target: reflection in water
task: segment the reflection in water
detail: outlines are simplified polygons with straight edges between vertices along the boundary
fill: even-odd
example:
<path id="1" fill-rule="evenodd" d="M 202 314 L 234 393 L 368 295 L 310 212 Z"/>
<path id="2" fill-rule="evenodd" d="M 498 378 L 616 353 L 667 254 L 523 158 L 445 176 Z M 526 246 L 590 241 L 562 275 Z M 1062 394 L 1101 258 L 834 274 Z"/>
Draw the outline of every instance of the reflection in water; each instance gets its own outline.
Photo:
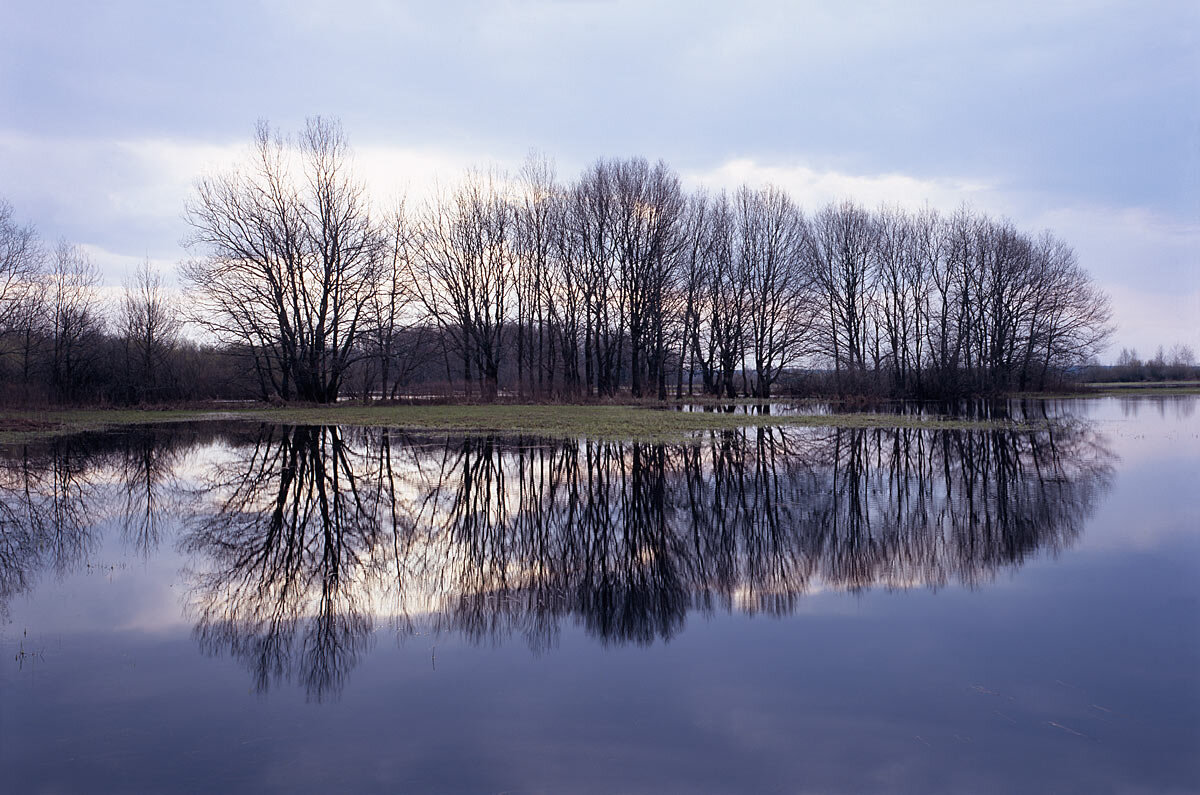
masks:
<path id="1" fill-rule="evenodd" d="M 88 508 L 95 500 L 93 453 L 86 445 L 73 445 L 57 440 L 34 457 L 26 449 L 0 461 L 0 578 L 0 613 L 5 612 L 11 597 L 29 591 L 38 571 L 47 570 L 61 574 L 81 564 L 97 541 Z"/>
<path id="2" fill-rule="evenodd" d="M 197 441 L 182 431 L 165 431 L 151 427 L 128 435 L 117 451 L 116 478 L 120 486 L 121 498 L 118 510 L 123 537 L 128 545 L 147 558 L 157 549 L 165 529 L 171 526 L 171 519 L 182 510 L 177 498 L 180 493 L 175 473 L 185 451 Z"/>
<path id="3" fill-rule="evenodd" d="M 161 425 L 108 434 L 83 434 L 26 447 L 7 448 L 0 456 L 0 616 L 14 596 L 31 590 L 39 572 L 48 571 L 61 576 L 84 565 L 99 545 L 103 526 L 116 524 L 127 546 L 146 558 L 156 551 L 164 529 L 173 526 L 181 508 L 174 474 L 186 452 L 216 439 L 216 432 L 193 425 Z"/>
<path id="4" fill-rule="evenodd" d="M 192 575 L 196 632 L 202 648 L 211 653 L 226 651 L 248 662 L 258 688 L 265 689 L 273 678 L 298 670 L 308 691 L 318 696 L 340 685 L 365 648 L 373 624 L 363 603 L 383 545 L 376 480 L 372 478 L 336 429 L 319 427 L 266 428 L 251 444 L 237 448 L 239 455 L 212 468 L 200 492 L 204 505 L 190 518 L 182 546 L 203 561 L 205 569 Z"/>
<path id="5" fill-rule="evenodd" d="M 420 631 L 459 633 L 476 642 L 498 642 L 518 634 L 536 651 L 554 646 L 563 619 L 577 621 L 604 644 L 647 643 L 680 633 L 689 611 L 735 610 L 787 615 L 804 595 L 823 589 L 939 587 L 955 581 L 972 588 L 1042 551 L 1056 552 L 1071 545 L 1111 479 L 1112 454 L 1092 425 L 1063 423 L 1050 430 L 1018 432 L 771 428 L 714 433 L 681 445 L 493 438 L 419 439 L 389 430 L 262 426 L 226 434 L 202 456 L 183 455 L 205 439 L 178 431 L 91 438 L 3 461 L 0 602 L 28 587 L 32 571 L 74 566 L 94 541 L 97 516 L 112 516 L 132 548 L 149 555 L 179 527 L 178 546 L 188 557 L 186 609 L 205 652 L 232 655 L 249 667 L 260 691 L 281 679 L 296 679 L 316 700 L 337 693 L 383 621 L 403 637 Z"/>
<path id="6" fill-rule="evenodd" d="M 1147 412 L 1152 412 L 1161 417 L 1171 416 L 1175 419 L 1184 419 L 1192 416 L 1195 412 L 1197 401 L 1173 399 L 1168 395 L 1158 395 L 1154 396 L 1141 396 L 1121 397 L 1120 406 L 1123 415 L 1128 418 L 1136 418 L 1144 407 Z"/>

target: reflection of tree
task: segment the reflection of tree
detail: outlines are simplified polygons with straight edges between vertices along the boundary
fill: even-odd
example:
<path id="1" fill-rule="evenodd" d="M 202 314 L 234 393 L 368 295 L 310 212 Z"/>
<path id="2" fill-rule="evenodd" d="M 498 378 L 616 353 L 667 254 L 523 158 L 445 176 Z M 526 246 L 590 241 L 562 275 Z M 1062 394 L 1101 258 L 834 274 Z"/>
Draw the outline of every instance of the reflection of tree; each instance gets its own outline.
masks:
<path id="1" fill-rule="evenodd" d="M 117 477 L 121 487 L 122 497 L 119 512 L 126 542 L 147 558 L 157 549 L 165 527 L 174 522 L 179 510 L 173 498 L 178 491 L 174 473 L 183 452 L 195 442 L 195 438 L 182 429 L 164 429 L 151 426 L 124 435 L 125 444 L 120 448 L 117 463 Z"/>
<path id="2" fill-rule="evenodd" d="M 96 543 L 93 517 L 87 508 L 95 491 L 91 476 L 93 451 L 57 441 L 42 448 L 24 448 L 0 459 L 0 610 L 4 609 L 11 597 L 30 588 L 37 572 L 48 569 L 61 575 L 80 563 Z"/>
<path id="3" fill-rule="evenodd" d="M 954 581 L 973 587 L 1042 549 L 1055 552 L 1072 543 L 1111 477 L 1111 454 L 1085 425 L 1049 431 L 794 430 L 770 429 L 726 432 L 683 446 L 589 443 L 542 446 L 469 439 L 458 448 L 459 463 L 430 488 L 449 506 L 423 532 L 421 546 L 434 546 L 426 536 L 443 532 L 453 553 L 436 564 L 453 607 L 442 613 L 442 624 L 481 637 L 520 629 L 537 645 L 551 640 L 558 616 L 573 615 L 602 640 L 647 642 L 681 628 L 687 609 L 720 606 L 785 614 L 811 588 L 938 587 Z"/>
<path id="4" fill-rule="evenodd" d="M 1021 564 L 1028 555 L 1045 548 L 1055 552 L 1075 540 L 1100 491 L 1110 483 L 1112 456 L 1085 427 L 1017 434 L 1009 431 L 842 430 L 830 433 L 824 441 L 829 497 L 820 506 L 821 520 L 812 526 L 821 539 L 821 579 L 840 587 L 941 585 L 953 580 L 972 586 L 993 576 L 1002 567 Z"/>
<path id="5" fill-rule="evenodd" d="M 449 534 L 452 566 L 435 561 L 450 604 L 442 623 L 478 638 L 520 628 L 536 646 L 552 640 L 557 617 L 569 612 L 581 618 L 589 630 L 604 640 L 648 642 L 658 635 L 669 636 L 682 626 L 688 604 L 683 540 L 668 530 L 665 506 L 666 452 L 663 446 L 605 444 L 529 446 L 486 439 L 467 439 L 458 447 L 455 464 L 433 490 L 446 495 L 447 510 L 428 525 L 416 524 L 408 541 L 424 547 L 438 531 Z"/>
<path id="6" fill-rule="evenodd" d="M 1073 541 L 1111 475 L 1111 455 L 1085 425 L 1050 431 L 793 430 L 771 429 L 726 432 L 683 446 L 593 443 L 534 445 L 475 439 L 457 444 L 453 466 L 443 466 L 426 494 L 440 506 L 400 533 L 403 544 L 449 551 L 415 574 L 418 582 L 435 576 L 449 600 L 439 625 L 480 638 L 521 630 L 536 646 L 551 642 L 558 617 L 571 614 L 604 641 L 645 642 L 677 632 L 688 609 L 720 606 L 785 614 L 811 588 L 936 587 L 955 581 L 973 587 L 1040 550 L 1058 551 Z"/>
<path id="7" fill-rule="evenodd" d="M 120 433 L 90 433 L 7 449 L 0 456 L 0 613 L 13 595 L 31 588 L 38 572 L 49 571 L 61 576 L 77 569 L 94 553 L 100 543 L 100 529 L 110 522 L 118 525 L 130 545 L 147 556 L 155 549 L 164 524 L 172 521 L 176 510 L 170 498 L 172 473 L 183 451 L 213 437 L 193 426 L 136 427 Z M 114 496 L 113 482 L 118 484 L 119 495 Z"/>
<path id="8" fill-rule="evenodd" d="M 1165 417 L 1169 414 L 1176 419 L 1184 419 L 1189 418 L 1194 414 L 1199 401 L 1194 397 L 1181 394 L 1174 396 L 1168 394 L 1152 396 L 1136 396 L 1136 390 L 1130 389 L 1131 395 L 1117 397 L 1123 416 L 1136 418 L 1143 408 L 1156 413 L 1161 417 Z"/>
<path id="9" fill-rule="evenodd" d="M 414 438 L 383 430 L 266 426 L 229 432 L 203 463 L 196 489 L 181 488 L 185 450 L 206 439 L 180 427 L 59 441 L 39 452 L 0 458 L 0 602 L 29 587 L 34 571 L 75 566 L 97 542 L 95 527 L 106 516 L 118 521 L 133 548 L 150 555 L 165 527 L 185 521 L 180 547 L 193 556 L 188 604 L 202 649 L 241 658 L 263 690 L 279 678 L 297 679 L 315 699 L 336 693 L 366 649 L 379 616 L 388 615 L 403 636 L 422 626 L 488 643 L 520 634 L 537 650 L 553 646 L 563 620 L 577 622 L 604 643 L 647 643 L 679 633 L 690 609 L 790 613 L 804 596 L 819 589 L 938 587 L 957 582 L 972 588 L 1042 552 L 1056 553 L 1072 544 L 1110 480 L 1112 455 L 1089 424 L 1060 422 L 1034 432 L 768 428 L 718 432 L 677 445 L 472 437 L 454 439 Z"/>
<path id="10" fill-rule="evenodd" d="M 361 454 L 352 450 L 341 433 L 332 427 L 264 428 L 262 434 L 231 461 L 216 466 L 205 481 L 204 492 L 216 505 L 195 515 L 182 546 L 205 560 L 205 569 L 194 574 L 193 604 L 201 646 L 210 652 L 227 651 L 249 663 L 258 687 L 265 690 L 272 679 L 296 672 L 311 695 L 318 698 L 337 690 L 366 647 L 373 621 L 364 604 L 384 546 L 378 519 L 380 491 L 360 488 L 367 483 Z"/>

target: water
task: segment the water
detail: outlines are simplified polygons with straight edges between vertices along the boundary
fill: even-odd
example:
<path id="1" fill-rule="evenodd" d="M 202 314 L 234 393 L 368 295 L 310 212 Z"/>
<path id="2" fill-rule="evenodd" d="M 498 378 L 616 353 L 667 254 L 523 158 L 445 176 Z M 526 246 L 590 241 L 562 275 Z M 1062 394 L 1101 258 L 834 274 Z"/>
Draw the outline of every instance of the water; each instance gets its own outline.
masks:
<path id="1" fill-rule="evenodd" d="M 96 791 L 886 791 L 1193 791 L 1200 788 L 1200 430 L 1195 398 L 1112 399 L 1016 406 L 1009 413 L 1044 413 L 1062 420 L 1053 431 L 745 429 L 672 445 L 418 436 L 379 430 L 207 424 L 136 429 L 8 450 L 0 459 L 0 773 L 21 792 Z"/>

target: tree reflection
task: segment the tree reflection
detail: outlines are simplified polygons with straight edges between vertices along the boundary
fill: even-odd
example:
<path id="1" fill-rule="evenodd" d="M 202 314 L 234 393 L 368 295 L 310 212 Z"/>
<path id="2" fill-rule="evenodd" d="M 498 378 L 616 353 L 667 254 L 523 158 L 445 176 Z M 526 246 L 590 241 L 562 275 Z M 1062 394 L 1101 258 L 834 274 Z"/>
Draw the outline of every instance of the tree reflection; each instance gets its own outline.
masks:
<path id="1" fill-rule="evenodd" d="M 419 632 L 460 634 L 475 643 L 498 643 L 519 635 L 536 651 L 554 647 L 563 622 L 575 622 L 604 644 L 647 644 L 679 634 L 690 611 L 736 610 L 786 616 L 815 591 L 979 585 L 1039 554 L 1055 554 L 1073 544 L 1111 479 L 1113 456 L 1092 424 L 1059 421 L 1037 431 L 766 428 L 716 432 L 679 444 L 476 437 L 416 437 L 388 430 L 245 425 L 220 432 L 169 428 L 60 441 L 0 457 L 0 603 L 29 588 L 38 570 L 67 571 L 90 555 L 106 522 L 119 527 L 127 547 L 150 557 L 178 526 L 178 546 L 188 556 L 186 609 L 202 650 L 237 657 L 250 669 L 257 689 L 291 678 L 317 700 L 337 693 L 383 623 L 404 638 Z"/>
<path id="2" fill-rule="evenodd" d="M 767 428 L 720 432 L 679 445 L 496 438 L 418 439 L 378 430 L 346 434 L 334 428 L 265 428 L 209 474 L 197 495 L 207 507 L 196 511 L 183 544 L 201 566 L 193 574 L 192 604 L 201 645 L 210 653 L 227 652 L 245 660 L 262 690 L 274 680 L 294 675 L 316 699 L 336 691 L 366 648 L 379 617 L 388 615 L 402 636 L 423 630 L 458 633 L 477 643 L 496 643 L 518 633 L 536 650 L 554 646 L 563 619 L 575 620 L 603 643 L 649 643 L 679 633 L 689 610 L 729 609 L 787 615 L 804 595 L 819 589 L 941 587 L 954 581 L 973 588 L 1041 551 L 1056 552 L 1072 544 L 1111 477 L 1111 454 L 1090 426 L 1059 424 L 1054 429 L 1025 432 Z"/>
<path id="3" fill-rule="evenodd" d="M 147 557 L 153 553 L 166 526 L 173 524 L 178 511 L 174 472 L 186 451 L 214 439 L 213 431 L 191 426 L 136 427 L 120 433 L 90 433 L 4 449 L 0 454 L 0 613 L 4 612 L 12 596 L 30 590 L 40 572 L 48 571 L 61 576 L 83 567 L 97 551 L 105 528 L 116 525 L 128 547 Z"/>
<path id="4" fill-rule="evenodd" d="M 184 428 L 158 428 L 151 426 L 123 435 L 116 451 L 117 480 L 121 485 L 117 511 L 125 542 L 143 557 L 149 558 L 157 549 L 166 529 L 172 526 L 182 507 L 178 504 L 179 486 L 175 474 L 184 453 L 199 442 L 198 436 Z"/>
<path id="5" fill-rule="evenodd" d="M 209 653 L 229 652 L 250 666 L 258 689 L 265 690 L 273 679 L 296 673 L 310 695 L 319 699 L 338 689 L 367 646 L 373 624 L 366 602 L 385 549 L 379 519 L 380 491 L 364 488 L 369 479 L 363 467 L 363 452 L 352 449 L 338 429 L 330 427 L 268 427 L 233 460 L 215 465 L 206 477 L 201 491 L 215 503 L 193 515 L 182 548 L 202 558 L 206 568 L 193 574 L 192 603 L 200 646 Z"/>
<path id="6" fill-rule="evenodd" d="M 30 589 L 38 571 L 48 570 L 61 574 L 80 564 L 96 543 L 95 523 L 87 508 L 94 495 L 94 451 L 86 447 L 57 441 L 40 448 L 23 447 L 0 459 L 0 611 L 5 611 L 11 598 Z"/>
<path id="7" fill-rule="evenodd" d="M 683 540 L 667 527 L 667 450 L 661 445 L 624 445 L 611 443 L 544 445 L 488 439 L 466 439 L 456 447 L 455 460 L 429 492 L 447 507 L 412 524 L 401 549 L 445 546 L 453 550 L 448 560 L 432 561 L 443 596 L 437 629 L 455 629 L 478 641 L 521 630 L 536 649 L 552 644 L 560 615 L 574 614 L 602 641 L 647 643 L 659 636 L 668 637 L 682 627 L 689 604 L 688 556 Z M 417 579 L 428 581 L 429 569 L 416 570 Z"/>
<path id="8" fill-rule="evenodd" d="M 793 611 L 797 599 L 815 588 L 940 587 L 954 580 L 973 587 L 1042 548 L 1055 552 L 1073 541 L 1111 475 L 1111 456 L 1096 437 L 1084 429 L 1036 433 L 841 429 L 815 433 L 777 429 L 725 432 L 684 446 L 584 444 L 545 448 L 474 441 L 463 442 L 461 474 L 448 476 L 435 490 L 453 489 L 455 508 L 481 499 L 490 509 L 450 510 L 446 516 L 454 547 L 467 554 L 455 558 L 454 607 L 442 619 L 471 634 L 520 627 L 534 640 L 547 637 L 545 615 L 574 614 L 602 641 L 645 642 L 674 634 L 689 609 L 733 608 L 779 614 Z"/>

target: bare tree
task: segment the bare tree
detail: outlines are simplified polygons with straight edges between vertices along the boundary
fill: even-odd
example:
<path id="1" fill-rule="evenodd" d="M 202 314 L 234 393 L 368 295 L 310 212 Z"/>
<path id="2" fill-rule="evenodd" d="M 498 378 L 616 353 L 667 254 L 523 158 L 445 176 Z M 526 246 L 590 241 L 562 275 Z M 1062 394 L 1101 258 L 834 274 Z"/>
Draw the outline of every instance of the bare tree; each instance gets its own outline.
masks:
<path id="1" fill-rule="evenodd" d="M 357 361 L 355 387 L 363 397 L 392 395 L 409 376 L 435 378 L 418 352 L 439 345 L 447 378 L 490 400 L 509 386 L 520 396 L 666 395 L 669 370 L 682 397 L 685 369 L 690 393 L 699 375 L 708 394 L 770 396 L 785 373 L 806 363 L 833 367 L 837 389 L 942 397 L 1038 387 L 1095 356 L 1110 332 L 1108 303 L 1064 243 L 1048 235 L 1036 237 L 965 207 L 945 219 L 927 208 L 916 213 L 885 207 L 873 213 L 848 200 L 828 205 L 807 219 L 783 190 L 743 188 L 732 196 L 685 195 L 667 164 L 638 158 L 597 160 L 569 185 L 560 187 L 549 159 L 531 156 L 517 180 L 475 172 L 413 224 L 398 214 L 387 230 L 371 224 L 361 189 L 346 175 L 344 141 L 337 127 L 316 120 L 295 147 L 260 127 L 252 169 L 200 182 L 189 212 L 203 256 L 185 269 L 204 323 L 230 349 L 251 357 L 264 395 L 333 400 L 346 368 Z"/>
<path id="2" fill-rule="evenodd" d="M 631 386 L 634 397 L 642 397 L 650 380 L 659 399 L 665 399 L 665 336 L 668 293 L 672 284 L 682 241 L 678 226 L 684 205 L 678 179 L 662 161 L 652 165 L 641 159 L 610 162 L 614 200 L 614 246 L 619 276 L 619 294 L 627 311 Z"/>
<path id="3" fill-rule="evenodd" d="M 85 253 L 79 248 L 63 242 L 56 247 L 47 290 L 47 314 L 50 348 L 49 372 L 51 385 L 59 401 L 71 402 L 83 397 L 83 388 L 95 375 L 99 353 L 98 344 L 105 328 L 95 290 L 99 280 L 98 272 Z"/>
<path id="4" fill-rule="evenodd" d="M 1096 286 L 1087 272 L 1079 266 L 1072 250 L 1063 245 L 1057 250 L 1052 269 L 1052 276 L 1045 288 L 1051 296 L 1046 307 L 1046 318 L 1040 329 L 1039 347 L 1044 353 L 1037 375 L 1037 388 L 1046 388 L 1051 373 L 1087 363 L 1104 349 L 1112 335 L 1111 309 L 1107 295 Z"/>
<path id="5" fill-rule="evenodd" d="M 827 205 L 816 215 L 811 226 L 812 241 L 808 249 L 812 258 L 812 272 L 822 293 L 823 310 L 821 316 L 822 344 L 823 352 L 833 363 L 841 386 L 845 370 L 861 372 L 866 369 L 872 321 L 871 307 L 875 289 L 874 271 L 871 267 L 871 257 L 877 236 L 877 225 L 869 212 L 851 202 Z"/>
<path id="6" fill-rule="evenodd" d="M 39 292 L 39 283 L 45 260 L 45 254 L 33 225 L 20 225 L 15 220 L 12 206 L 0 197 L 0 333 L 11 331 L 16 326 L 20 325 L 15 318 L 24 311 L 23 303 Z"/>
<path id="7" fill-rule="evenodd" d="M 283 399 L 297 398 L 317 402 L 336 401 L 344 373 L 361 351 L 356 345 L 370 299 L 377 288 L 383 238 L 370 214 L 363 187 L 350 174 L 350 149 L 339 124 L 319 117 L 311 119 L 296 142 L 272 133 L 265 123 L 258 125 L 250 167 L 199 180 L 185 214 L 194 231 L 187 243 L 202 254 L 182 268 L 191 295 L 196 322 L 227 344 L 249 352 L 265 386 Z"/>
<path id="8" fill-rule="evenodd" d="M 432 333 L 421 312 L 411 280 L 418 231 L 402 201 L 392 213 L 388 222 L 386 245 L 378 275 L 379 283 L 369 298 L 369 314 L 363 339 L 366 356 L 362 366 L 365 371 L 361 386 L 361 395 L 365 401 L 372 395 L 385 399 L 394 399 L 401 388 L 429 358 Z M 376 375 L 379 379 L 378 390 L 373 386 Z"/>
<path id="9" fill-rule="evenodd" d="M 708 275 L 708 345 L 713 349 L 708 359 L 716 363 L 712 387 L 715 393 L 732 398 L 738 394 L 734 378 L 745 362 L 745 322 L 747 307 L 747 272 L 737 254 L 737 222 L 734 209 L 727 194 L 723 193 L 715 199 L 711 220 L 712 241 L 710 248 L 711 264 Z"/>
<path id="10" fill-rule="evenodd" d="M 806 351 L 805 343 L 813 321 L 815 308 L 811 299 L 812 278 L 808 269 L 809 259 L 803 255 L 807 240 L 804 219 L 789 197 L 777 188 L 769 187 L 755 191 L 744 186 L 737 194 L 739 229 L 739 260 L 746 279 L 748 348 L 755 372 L 754 395 L 763 398 L 769 397 L 772 385 L 785 368 L 795 365 Z"/>
<path id="11" fill-rule="evenodd" d="M 711 223 L 711 204 L 707 194 L 700 192 L 690 196 L 683 214 L 681 234 L 682 244 L 680 255 L 682 305 L 676 390 L 676 399 L 682 398 L 684 370 L 688 372 L 688 395 L 693 393 L 695 370 L 700 366 L 706 390 L 713 391 L 712 358 L 702 354 L 700 334 L 705 314 L 706 290 L 710 276 L 711 247 L 713 242 Z"/>
<path id="12" fill-rule="evenodd" d="M 581 292 L 584 316 L 583 353 L 586 393 L 614 394 L 619 385 L 628 309 L 628 304 L 616 255 L 616 190 L 612 164 L 599 160 L 586 170 L 572 187 L 567 214 L 569 260 L 574 271 L 572 280 Z"/>
<path id="13" fill-rule="evenodd" d="M 906 391 L 914 369 L 916 329 L 918 319 L 917 294 L 911 289 L 910 280 L 915 273 L 914 261 L 919 267 L 921 260 L 913 239 L 918 233 L 917 226 L 908 215 L 898 208 L 883 207 L 878 214 L 878 241 L 873 253 L 880 289 L 879 308 L 882 333 L 886 339 L 887 349 L 885 354 L 893 374 L 894 388 L 898 391 Z"/>
<path id="14" fill-rule="evenodd" d="M 512 241 L 513 212 L 496 175 L 472 173 L 452 195 L 433 203 L 422 227 L 411 281 L 419 301 L 444 335 L 451 339 L 461 358 L 465 380 L 470 385 L 473 367 L 479 379 L 482 398 L 491 401 L 497 396 L 501 363 L 504 356 L 504 336 L 514 285 Z"/>
<path id="15" fill-rule="evenodd" d="M 22 400 L 30 400 L 34 371 L 46 337 L 47 306 L 44 285 L 45 280 L 46 252 L 31 224 L 20 225 L 15 219 L 12 205 L 0 198 L 0 334 L 7 338 L 7 343 L 2 350 L 16 359 Z"/>
<path id="16" fill-rule="evenodd" d="M 524 395 L 532 388 L 540 396 L 554 390 L 555 337 L 553 327 L 561 297 L 555 289 L 555 254 L 561 252 L 562 214 L 562 195 L 556 179 L 553 163 L 547 158 L 531 154 L 522 168 L 519 183 L 520 194 L 515 211 L 514 253 L 517 268 L 516 291 L 517 382 L 519 394 Z"/>
<path id="17" fill-rule="evenodd" d="M 181 325 L 177 303 L 164 287 L 161 275 L 146 261 L 139 266 L 132 280 L 125 283 L 119 313 L 117 331 L 123 343 L 125 359 L 125 376 L 128 380 L 130 397 L 138 403 L 161 396 L 174 379 L 172 354 L 178 341 Z"/>
<path id="18" fill-rule="evenodd" d="M 1195 366 L 1196 362 L 1196 356 L 1194 350 L 1188 345 L 1181 343 L 1175 343 L 1170 350 L 1170 363 L 1173 367 L 1182 368 L 1190 368 Z"/>

